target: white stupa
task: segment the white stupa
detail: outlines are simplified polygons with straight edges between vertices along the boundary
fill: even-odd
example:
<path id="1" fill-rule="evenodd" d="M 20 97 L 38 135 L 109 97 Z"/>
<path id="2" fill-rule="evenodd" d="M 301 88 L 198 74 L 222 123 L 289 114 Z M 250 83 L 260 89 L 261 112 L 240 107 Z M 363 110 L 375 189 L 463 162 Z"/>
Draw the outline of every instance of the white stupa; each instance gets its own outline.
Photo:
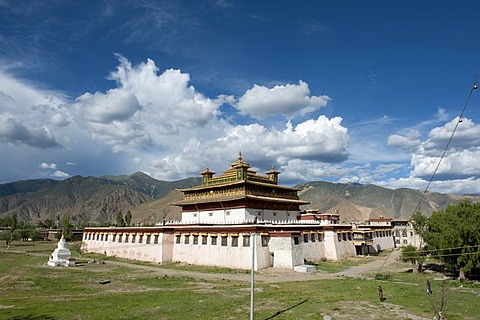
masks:
<path id="1" fill-rule="evenodd" d="M 63 266 L 70 267 L 75 266 L 75 260 L 71 257 L 71 253 L 69 249 L 67 248 L 67 244 L 63 235 L 62 233 L 62 236 L 57 245 L 57 247 L 51 255 L 47 264 L 50 266 Z"/>

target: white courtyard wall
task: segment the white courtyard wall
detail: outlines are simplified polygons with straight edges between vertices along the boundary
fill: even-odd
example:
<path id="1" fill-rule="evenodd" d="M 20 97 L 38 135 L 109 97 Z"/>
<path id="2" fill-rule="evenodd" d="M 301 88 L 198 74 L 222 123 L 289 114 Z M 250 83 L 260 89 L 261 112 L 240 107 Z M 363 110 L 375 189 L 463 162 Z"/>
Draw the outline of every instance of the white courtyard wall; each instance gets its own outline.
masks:
<path id="1" fill-rule="evenodd" d="M 87 234 L 84 234 L 84 239 L 82 245 L 82 250 L 88 252 L 92 252 L 104 254 L 108 256 L 115 256 L 129 259 L 162 263 L 171 261 L 172 252 L 172 235 L 161 233 L 158 236 L 158 243 L 154 244 L 154 236 L 151 234 L 151 240 L 149 244 L 146 243 L 146 235 L 143 235 L 141 243 L 140 240 L 141 233 L 129 233 L 117 234 L 115 243 L 113 240 L 113 233 L 109 233 L 106 241 L 102 241 L 96 240 L 96 234 L 94 239 L 90 240 L 86 239 Z M 132 244 L 131 237 L 135 237 L 135 242 Z M 122 237 L 122 242 L 118 242 L 118 237 Z"/>

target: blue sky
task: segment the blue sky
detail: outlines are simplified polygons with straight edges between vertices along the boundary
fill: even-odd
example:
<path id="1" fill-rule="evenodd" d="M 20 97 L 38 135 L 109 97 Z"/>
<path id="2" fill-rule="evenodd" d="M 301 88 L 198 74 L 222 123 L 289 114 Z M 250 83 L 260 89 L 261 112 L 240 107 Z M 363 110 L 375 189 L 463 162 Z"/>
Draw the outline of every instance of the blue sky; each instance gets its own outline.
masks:
<path id="1" fill-rule="evenodd" d="M 171 180 L 195 176 L 207 166 L 219 173 L 241 153 L 261 174 L 272 166 L 281 171 L 280 182 L 289 185 L 307 181 L 319 181 L 371 183 L 390 188 L 425 188 L 447 143 L 479 70 L 478 14 L 480 2 L 468 1 L 84 1 L 0 1 L 0 145 L 2 149 L 0 183 L 33 178 L 65 178 L 75 175 L 96 176 L 145 172 L 158 179 Z M 458 193 L 480 193 L 480 108 L 479 89 L 472 94 L 462 122 L 431 186 L 430 191 Z"/>

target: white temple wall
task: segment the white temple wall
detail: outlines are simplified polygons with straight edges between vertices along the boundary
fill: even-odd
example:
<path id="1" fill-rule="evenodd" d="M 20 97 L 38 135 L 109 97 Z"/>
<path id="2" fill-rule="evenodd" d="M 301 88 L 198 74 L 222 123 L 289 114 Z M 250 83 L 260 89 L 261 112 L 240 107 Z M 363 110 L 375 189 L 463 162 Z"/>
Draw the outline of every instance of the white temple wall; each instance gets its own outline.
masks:
<path id="1" fill-rule="evenodd" d="M 325 251 L 325 242 L 323 239 L 323 235 L 321 235 L 322 237 L 322 241 L 318 241 L 318 238 L 315 239 L 315 242 L 313 242 L 312 243 L 310 234 L 307 234 L 308 240 L 307 242 L 304 241 L 303 234 L 302 237 L 302 241 L 303 253 L 304 259 L 309 260 L 307 261 L 317 262 L 325 258 L 326 258 Z"/>
<path id="2" fill-rule="evenodd" d="M 324 231 L 324 239 L 325 257 L 327 260 L 331 260 L 335 261 L 339 260 L 340 255 L 337 248 L 338 241 L 336 232 L 332 231 Z"/>
<path id="3" fill-rule="evenodd" d="M 356 254 L 355 247 L 352 242 L 351 240 L 343 241 L 343 240 L 339 242 L 337 240 L 337 250 L 338 254 L 337 259 L 340 260 L 344 259 L 348 257 L 355 256 Z"/>
<path id="4" fill-rule="evenodd" d="M 299 215 L 299 212 L 290 210 L 291 211 L 279 210 L 269 210 L 253 209 L 249 209 L 250 214 L 251 216 L 255 216 L 258 218 L 256 219 L 275 221 L 297 220 L 297 216 Z"/>
<path id="5" fill-rule="evenodd" d="M 272 237 L 269 242 L 269 246 L 270 250 L 273 254 L 273 267 L 278 268 L 284 268 L 293 269 L 294 266 L 301 265 L 303 264 L 303 252 L 302 247 L 299 242 L 296 246 L 293 239 L 290 235 L 283 237 Z"/>
<path id="6" fill-rule="evenodd" d="M 188 212 L 182 212 L 182 222 L 200 224 L 227 224 L 242 223 L 246 221 L 254 221 L 252 219 L 276 221 L 296 220 L 299 213 L 298 211 L 272 210 L 245 208 L 233 208 L 231 209 L 211 210 Z"/>
<path id="7" fill-rule="evenodd" d="M 381 251 L 392 249 L 394 248 L 394 240 L 392 236 L 384 236 L 382 237 L 374 237 L 372 246 L 373 248 L 373 253 L 377 253 Z"/>
<path id="8" fill-rule="evenodd" d="M 239 223 L 243 222 L 248 219 L 253 219 L 253 217 L 248 217 L 245 208 L 234 208 L 230 209 L 211 210 L 188 212 L 182 212 L 182 222 L 204 224 L 214 224 Z"/>
<path id="9" fill-rule="evenodd" d="M 185 244 L 185 235 L 180 236 L 180 243 L 175 243 L 174 245 L 172 261 L 192 264 L 199 265 L 223 267 L 235 269 L 251 269 L 252 245 L 253 240 L 250 235 L 240 235 L 236 237 L 238 241 L 236 247 L 232 243 L 232 236 L 228 235 L 226 245 L 222 245 L 222 236 L 217 236 L 217 243 L 212 245 L 212 237 L 208 236 L 207 240 L 207 244 L 202 244 L 201 236 L 198 237 L 198 242 L 194 245 L 194 235 L 188 235 L 188 244 Z M 255 270 L 262 269 L 271 266 L 270 252 L 268 251 L 268 247 L 262 247 L 260 236 L 256 236 L 256 257 Z M 243 237 L 250 237 L 250 246 L 243 246 Z"/>

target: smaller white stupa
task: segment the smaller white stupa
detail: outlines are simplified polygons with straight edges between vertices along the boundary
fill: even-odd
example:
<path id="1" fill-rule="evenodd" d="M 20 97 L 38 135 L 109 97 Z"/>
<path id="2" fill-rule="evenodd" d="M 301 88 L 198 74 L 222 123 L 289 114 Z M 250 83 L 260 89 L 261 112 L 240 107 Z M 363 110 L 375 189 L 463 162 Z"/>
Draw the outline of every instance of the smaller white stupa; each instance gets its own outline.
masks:
<path id="1" fill-rule="evenodd" d="M 69 249 L 67 248 L 67 244 L 63 235 L 62 233 L 62 236 L 57 245 L 57 247 L 51 255 L 47 264 L 50 266 L 63 266 L 70 267 L 75 266 L 75 259 L 71 257 L 71 253 Z"/>

